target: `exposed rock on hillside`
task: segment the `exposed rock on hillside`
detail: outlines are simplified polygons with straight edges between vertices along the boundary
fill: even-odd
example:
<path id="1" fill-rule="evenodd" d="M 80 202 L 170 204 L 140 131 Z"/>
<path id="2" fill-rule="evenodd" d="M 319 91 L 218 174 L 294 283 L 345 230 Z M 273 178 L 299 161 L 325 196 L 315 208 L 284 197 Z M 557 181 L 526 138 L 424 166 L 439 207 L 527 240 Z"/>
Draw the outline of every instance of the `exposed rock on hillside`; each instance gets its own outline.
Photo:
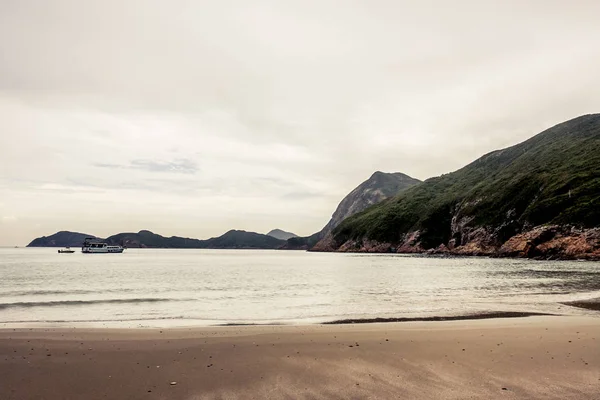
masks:
<path id="1" fill-rule="evenodd" d="M 285 249 L 309 249 L 318 251 L 327 248 L 330 238 L 332 230 L 340 224 L 345 219 L 370 207 L 398 194 L 407 189 L 421 182 L 420 181 L 402 173 L 387 173 L 376 171 L 370 178 L 363 182 L 342 199 L 326 226 L 321 231 L 314 234 L 309 237 L 292 239 L 287 241 Z"/>
<path id="2" fill-rule="evenodd" d="M 377 171 L 368 179 L 362 183 L 348 194 L 340 203 L 328 223 L 321 231 L 321 237 L 324 237 L 334 229 L 345 219 L 368 208 L 400 193 L 404 190 L 422 182 L 402 173 L 385 173 Z"/>
<path id="3" fill-rule="evenodd" d="M 458 171 L 428 180 L 403 192 L 394 198 L 374 206 L 343 221 L 332 233 L 327 242 L 314 249 L 326 251 L 385 251 L 446 253 L 464 255 L 482 255 L 557 258 L 597 258 L 600 245 L 597 238 L 600 225 L 600 115 L 596 114 L 577 118 L 555 126 L 520 144 L 488 154 Z"/>

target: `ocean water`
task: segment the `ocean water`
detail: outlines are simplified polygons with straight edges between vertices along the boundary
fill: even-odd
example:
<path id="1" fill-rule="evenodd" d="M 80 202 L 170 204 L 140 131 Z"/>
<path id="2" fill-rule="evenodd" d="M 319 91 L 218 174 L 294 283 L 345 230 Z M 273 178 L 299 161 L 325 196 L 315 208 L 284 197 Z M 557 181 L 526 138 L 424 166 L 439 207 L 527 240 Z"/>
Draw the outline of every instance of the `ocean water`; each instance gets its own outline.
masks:
<path id="1" fill-rule="evenodd" d="M 600 297 L 600 262 L 542 261 L 511 259 L 465 258 L 441 258 L 420 256 L 313 253 L 297 251 L 129 249 L 122 254 L 58 254 L 54 248 L 0 249 L 0 327 L 52 325 L 57 326 L 157 327 L 242 323 L 313 323 L 352 318 L 458 316 L 487 312 L 517 311 L 599 316 L 598 312 L 567 306 L 563 302 Z"/>

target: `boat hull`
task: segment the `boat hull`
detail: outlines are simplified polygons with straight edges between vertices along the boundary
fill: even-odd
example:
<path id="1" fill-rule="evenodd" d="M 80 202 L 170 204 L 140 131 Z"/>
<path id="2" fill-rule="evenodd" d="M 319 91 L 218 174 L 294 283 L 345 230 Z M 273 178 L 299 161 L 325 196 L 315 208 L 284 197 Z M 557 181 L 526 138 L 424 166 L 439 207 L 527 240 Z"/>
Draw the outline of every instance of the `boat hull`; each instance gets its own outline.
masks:
<path id="1" fill-rule="evenodd" d="M 119 253 L 123 253 L 124 249 L 122 248 L 113 249 L 99 248 L 83 248 L 81 253 L 88 254 L 98 254 Z"/>
<path id="2" fill-rule="evenodd" d="M 124 249 L 122 246 L 113 245 L 109 245 L 94 238 L 86 238 L 81 249 L 83 254 L 99 254 L 122 253 Z"/>

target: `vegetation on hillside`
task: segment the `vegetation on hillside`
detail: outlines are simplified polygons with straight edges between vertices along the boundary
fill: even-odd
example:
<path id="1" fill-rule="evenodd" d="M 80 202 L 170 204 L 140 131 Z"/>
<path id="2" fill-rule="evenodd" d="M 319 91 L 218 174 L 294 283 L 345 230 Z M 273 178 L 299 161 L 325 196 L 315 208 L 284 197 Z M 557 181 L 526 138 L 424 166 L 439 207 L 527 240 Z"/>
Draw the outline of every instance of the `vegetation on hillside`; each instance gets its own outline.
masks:
<path id="1" fill-rule="evenodd" d="M 238 230 L 231 230 L 221 236 L 205 240 L 192 239 L 174 236 L 172 237 L 166 237 L 144 230 L 137 233 L 121 233 L 110 237 L 105 240 L 109 243 L 130 247 L 165 248 L 195 248 L 218 249 L 276 249 L 286 242 L 266 235 Z"/>
<path id="2" fill-rule="evenodd" d="M 76 247 L 81 246 L 86 238 L 94 237 L 95 236 L 83 233 L 66 231 L 61 231 L 49 236 L 45 236 L 38 238 L 34 239 L 27 247 Z"/>
<path id="3" fill-rule="evenodd" d="M 329 233 L 345 219 L 365 209 L 386 199 L 394 196 L 409 188 L 422 182 L 403 173 L 384 173 L 380 171 L 376 171 L 370 178 L 363 182 L 342 199 L 327 225 L 321 230 L 321 238 Z"/>
<path id="4" fill-rule="evenodd" d="M 218 237 L 209 239 L 204 241 L 205 248 L 220 249 L 232 249 L 236 248 L 243 249 L 276 249 L 282 246 L 286 241 L 269 236 L 253 232 L 248 232 L 241 230 L 232 230 Z"/>
<path id="5" fill-rule="evenodd" d="M 205 240 L 194 239 L 174 236 L 170 237 L 165 237 L 147 230 L 143 230 L 136 233 L 120 233 L 106 238 L 105 242 L 109 244 L 135 248 L 170 248 L 225 249 L 277 249 L 286 242 L 270 236 L 251 232 L 232 230 L 218 237 Z M 62 231 L 50 236 L 38 238 L 31 242 L 27 247 L 59 247 L 70 246 L 74 247 L 81 246 L 85 238 L 95 236 L 81 233 Z"/>
<path id="6" fill-rule="evenodd" d="M 291 232 L 284 231 L 280 229 L 274 229 L 270 231 L 266 234 L 266 235 L 282 240 L 288 240 L 288 239 L 297 237 L 299 236 Z"/>
<path id="7" fill-rule="evenodd" d="M 296 237 L 288 239 L 285 245 L 285 249 L 309 249 L 318 243 L 321 238 L 321 232 L 317 232 L 307 237 Z"/>
<path id="8" fill-rule="evenodd" d="M 335 241 L 340 244 L 349 239 L 360 239 L 364 238 L 393 243 L 400 241 L 405 233 L 421 231 L 421 245 L 425 248 L 433 248 L 452 239 L 460 240 L 459 233 L 452 229 L 452 222 L 462 221 L 470 227 L 493 227 L 497 235 L 497 241 L 502 242 L 525 228 L 543 224 L 571 224 L 583 227 L 600 227 L 600 114 L 583 116 L 555 126 L 520 144 L 488 154 L 455 172 L 428 180 L 403 192 L 397 196 L 372 207 L 345 220 L 334 230 Z"/>
<path id="9" fill-rule="evenodd" d="M 201 240 L 174 236 L 170 237 L 165 237 L 146 230 L 142 230 L 137 233 L 121 233 L 111 236 L 106 239 L 106 243 L 128 247 L 166 248 L 202 248 L 202 246 L 205 241 Z"/>
<path id="10" fill-rule="evenodd" d="M 330 220 L 322 230 L 307 237 L 297 237 L 288 239 L 285 248 L 288 249 L 310 249 L 326 236 L 345 219 L 367 208 L 399 193 L 422 182 L 403 173 L 385 173 L 377 170 L 371 177 L 363 182 L 344 197 L 337 207 Z"/>

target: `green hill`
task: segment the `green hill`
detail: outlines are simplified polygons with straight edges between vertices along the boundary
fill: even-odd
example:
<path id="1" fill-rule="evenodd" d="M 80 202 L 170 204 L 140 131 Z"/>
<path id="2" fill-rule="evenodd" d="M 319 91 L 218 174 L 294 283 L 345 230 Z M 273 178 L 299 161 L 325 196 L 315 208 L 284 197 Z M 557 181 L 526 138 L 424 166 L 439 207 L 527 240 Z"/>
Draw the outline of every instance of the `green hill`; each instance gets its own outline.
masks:
<path id="1" fill-rule="evenodd" d="M 397 196 L 372 207 L 345 220 L 334 230 L 328 249 L 369 251 L 387 243 L 392 250 L 397 248 L 401 251 L 421 251 L 442 246 L 458 252 L 491 253 L 498 250 L 510 238 L 538 226 L 547 224 L 575 226 L 582 229 L 600 226 L 600 113 L 580 117 L 555 126 L 520 144 L 490 153 L 455 172 L 430 179 L 403 192 Z"/>
<path id="2" fill-rule="evenodd" d="M 307 237 L 296 237 L 288 239 L 285 244 L 282 248 L 288 250 L 305 250 L 310 249 L 318 243 L 321 238 L 321 230 Z"/>
<path id="3" fill-rule="evenodd" d="M 328 239 L 333 229 L 339 225 L 343 220 L 367 208 L 399 193 L 419 183 L 419 180 L 402 173 L 386 173 L 377 171 L 368 178 L 344 197 L 337 207 L 328 223 L 322 230 L 307 237 L 299 237 L 289 238 L 284 248 L 287 249 L 311 249 L 323 239 Z"/>
<path id="4" fill-rule="evenodd" d="M 345 219 L 363 210 L 388 198 L 392 197 L 409 188 L 422 182 L 402 173 L 384 173 L 380 171 L 375 171 L 370 178 L 363 182 L 346 196 L 341 201 L 333 214 L 331 219 L 321 232 L 322 237 L 327 235 Z"/>
<path id="5" fill-rule="evenodd" d="M 209 239 L 205 241 L 205 248 L 218 249 L 276 249 L 282 246 L 286 241 L 279 239 L 270 236 L 252 232 L 248 232 L 241 230 L 230 230 L 221 236 Z"/>
<path id="6" fill-rule="evenodd" d="M 34 239 L 27 247 L 77 247 L 81 246 L 86 238 L 94 238 L 95 236 L 83 233 L 66 231 L 61 231 L 49 236 L 45 236 L 38 238 Z"/>
<path id="7" fill-rule="evenodd" d="M 266 235 L 250 232 L 236 230 L 232 230 L 226 233 L 221 236 L 205 240 L 201 240 L 174 236 L 170 237 L 164 237 L 146 230 L 143 230 L 137 233 L 122 233 L 111 236 L 106 239 L 107 243 L 119 245 L 132 248 L 193 248 L 216 249 L 277 249 L 286 242 Z"/>
<path id="8" fill-rule="evenodd" d="M 203 248 L 204 242 L 203 240 L 193 239 L 174 236 L 170 237 L 165 237 L 146 230 L 142 230 L 137 233 L 121 233 L 111 236 L 106 239 L 106 243 L 132 248 Z"/>

